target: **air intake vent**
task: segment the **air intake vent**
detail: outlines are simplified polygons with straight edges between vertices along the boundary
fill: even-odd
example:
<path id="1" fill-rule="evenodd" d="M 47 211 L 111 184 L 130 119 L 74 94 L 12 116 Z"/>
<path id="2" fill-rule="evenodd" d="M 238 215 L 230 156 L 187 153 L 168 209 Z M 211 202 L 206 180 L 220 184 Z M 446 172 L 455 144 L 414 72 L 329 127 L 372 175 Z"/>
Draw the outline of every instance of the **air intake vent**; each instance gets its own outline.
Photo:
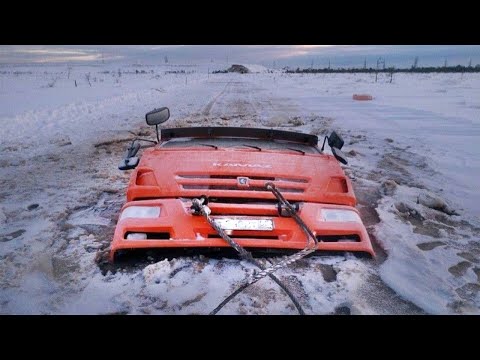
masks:
<path id="1" fill-rule="evenodd" d="M 137 173 L 136 184 L 136 185 L 145 186 L 158 186 L 157 182 L 155 178 L 153 170 L 149 169 L 144 169 L 140 168 Z"/>
<path id="2" fill-rule="evenodd" d="M 339 178 L 333 177 L 335 178 L 331 178 L 328 184 L 327 191 L 328 192 L 342 193 L 346 193 L 348 192 L 348 188 L 346 180 L 343 178 Z"/>

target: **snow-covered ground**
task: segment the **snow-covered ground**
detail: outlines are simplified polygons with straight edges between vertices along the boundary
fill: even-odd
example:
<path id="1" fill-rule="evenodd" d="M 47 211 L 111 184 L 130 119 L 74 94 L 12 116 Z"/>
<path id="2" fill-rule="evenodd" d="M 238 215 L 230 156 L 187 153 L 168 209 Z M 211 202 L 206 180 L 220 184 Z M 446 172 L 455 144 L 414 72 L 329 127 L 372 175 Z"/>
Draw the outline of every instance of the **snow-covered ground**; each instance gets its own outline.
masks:
<path id="1" fill-rule="evenodd" d="M 480 313 L 480 193 L 477 188 L 480 175 L 480 74 L 395 74 L 392 82 L 383 74 L 375 84 L 374 75 L 336 74 L 308 75 L 269 73 L 257 65 L 253 74 L 208 74 L 227 66 L 211 68 L 191 66 L 76 66 L 0 66 L 0 309 L 0 313 L 50 313 L 207 314 L 255 268 L 247 262 L 234 259 L 211 259 L 200 256 L 168 259 L 113 270 L 100 269 L 95 261 L 97 251 L 111 240 L 119 209 L 123 203 L 129 174 L 116 170 L 127 142 L 138 133 L 145 137 L 154 133 L 144 124 L 144 114 L 155 107 L 169 106 L 172 116 L 167 126 L 217 125 L 274 127 L 323 135 L 335 129 L 344 137 L 350 164 L 344 168 L 353 181 L 363 219 L 377 247 L 377 259 L 361 259 L 352 255 L 315 257 L 302 260 L 277 274 L 297 296 L 308 314 L 356 313 L 365 314 Z M 295 308 L 272 281 L 265 278 L 242 293 L 222 310 L 221 314 L 296 314 Z M 373 101 L 361 102 L 351 100 L 354 93 L 373 94 Z M 440 211 L 424 206 L 435 202 Z"/>

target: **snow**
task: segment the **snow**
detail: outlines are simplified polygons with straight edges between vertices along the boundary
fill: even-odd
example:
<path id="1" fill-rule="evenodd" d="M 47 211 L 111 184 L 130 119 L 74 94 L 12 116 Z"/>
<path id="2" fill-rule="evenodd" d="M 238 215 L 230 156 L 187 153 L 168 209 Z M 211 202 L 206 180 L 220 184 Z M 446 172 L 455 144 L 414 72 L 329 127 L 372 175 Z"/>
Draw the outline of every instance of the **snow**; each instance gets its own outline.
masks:
<path id="1" fill-rule="evenodd" d="M 325 74 L 311 75 L 271 73 L 264 67 L 246 64 L 253 74 L 214 74 L 205 66 L 141 66 L 105 64 L 101 66 L 4 66 L 0 68 L 0 313 L 12 314 L 106 314 L 207 314 L 254 271 L 254 266 L 238 259 L 193 257 L 171 258 L 103 272 L 95 262 L 96 252 L 109 244 L 124 198 L 129 175 L 118 171 L 117 165 L 134 133 L 153 138 L 155 133 L 144 124 L 144 114 L 155 107 L 169 106 L 172 118 L 164 126 L 259 126 L 308 132 L 323 136 L 333 129 L 343 136 L 349 164 L 344 168 L 352 180 L 359 203 L 358 209 L 369 232 L 380 247 L 377 260 L 360 259 L 350 254 L 304 259 L 277 274 L 297 296 L 307 314 L 330 314 L 345 311 L 354 314 L 479 314 L 480 298 L 480 193 L 477 188 L 480 175 L 480 74 L 395 74 L 390 84 L 390 76 L 362 74 Z M 239 295 L 219 313 L 224 314 L 295 314 L 296 310 L 282 291 L 269 279 L 263 279 Z M 419 197 L 440 199 L 459 215 L 448 215 L 423 205 Z M 362 102 L 351 100 L 354 93 L 371 94 L 374 100 Z M 188 74 L 165 73 L 184 69 Z M 388 191 L 381 185 L 390 180 Z M 264 259 L 265 264 L 277 259 Z"/>

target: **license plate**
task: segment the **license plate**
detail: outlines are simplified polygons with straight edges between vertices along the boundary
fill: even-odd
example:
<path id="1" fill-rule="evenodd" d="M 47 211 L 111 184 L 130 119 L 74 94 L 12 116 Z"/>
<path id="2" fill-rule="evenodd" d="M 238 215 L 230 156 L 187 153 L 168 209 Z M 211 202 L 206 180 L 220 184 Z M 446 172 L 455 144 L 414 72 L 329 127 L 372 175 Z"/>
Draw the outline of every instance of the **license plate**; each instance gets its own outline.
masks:
<path id="1" fill-rule="evenodd" d="M 241 230 L 264 231 L 270 231 L 274 229 L 273 219 L 256 219 L 234 218 L 214 218 L 215 222 L 224 230 Z"/>

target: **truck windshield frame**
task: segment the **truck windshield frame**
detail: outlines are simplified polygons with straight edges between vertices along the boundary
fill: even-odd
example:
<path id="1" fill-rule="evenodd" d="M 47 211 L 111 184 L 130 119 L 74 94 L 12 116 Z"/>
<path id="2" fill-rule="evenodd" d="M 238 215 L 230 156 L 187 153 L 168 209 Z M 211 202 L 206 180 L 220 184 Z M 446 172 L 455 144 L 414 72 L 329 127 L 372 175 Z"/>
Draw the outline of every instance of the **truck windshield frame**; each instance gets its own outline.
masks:
<path id="1" fill-rule="evenodd" d="M 232 127 L 190 127 L 186 128 L 173 128 L 161 129 L 161 141 L 167 141 L 176 138 L 202 138 L 206 139 L 215 138 L 245 138 L 256 139 L 279 140 L 309 145 L 314 146 L 318 146 L 318 137 L 314 135 L 280 130 L 254 128 Z"/>

